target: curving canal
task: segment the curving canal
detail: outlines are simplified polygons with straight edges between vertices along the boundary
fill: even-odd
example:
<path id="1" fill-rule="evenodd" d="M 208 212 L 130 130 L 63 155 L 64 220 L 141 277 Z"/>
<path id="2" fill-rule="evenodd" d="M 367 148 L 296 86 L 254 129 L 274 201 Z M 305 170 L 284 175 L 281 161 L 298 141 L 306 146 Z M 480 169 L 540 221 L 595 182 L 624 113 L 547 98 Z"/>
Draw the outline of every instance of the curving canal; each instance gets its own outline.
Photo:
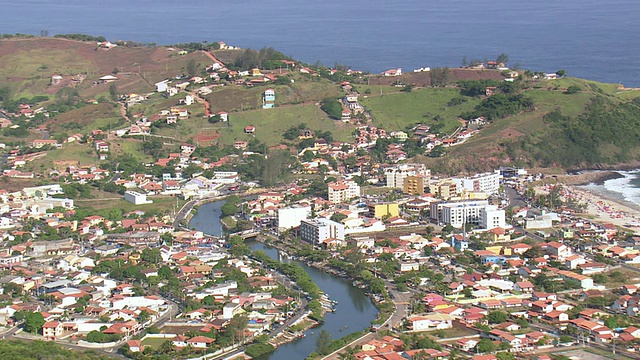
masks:
<path id="1" fill-rule="evenodd" d="M 296 262 L 309 274 L 322 291 L 328 294 L 331 299 L 338 302 L 333 313 L 327 313 L 323 325 L 305 331 L 305 337 L 281 346 L 274 352 L 257 360 L 282 360 L 303 359 L 316 349 L 316 339 L 321 330 L 325 330 L 331 333 L 333 339 L 337 339 L 356 331 L 360 331 L 369 327 L 371 322 L 376 319 L 378 311 L 368 297 L 358 288 L 353 286 L 349 281 L 323 272 L 317 269 L 308 266 L 301 262 Z M 223 230 L 220 220 L 221 208 L 225 201 L 219 201 L 202 205 L 195 216 L 191 219 L 190 227 L 212 235 L 221 235 Z M 258 242 L 249 244 L 252 250 L 263 250 L 274 259 L 278 259 L 278 250 Z"/>

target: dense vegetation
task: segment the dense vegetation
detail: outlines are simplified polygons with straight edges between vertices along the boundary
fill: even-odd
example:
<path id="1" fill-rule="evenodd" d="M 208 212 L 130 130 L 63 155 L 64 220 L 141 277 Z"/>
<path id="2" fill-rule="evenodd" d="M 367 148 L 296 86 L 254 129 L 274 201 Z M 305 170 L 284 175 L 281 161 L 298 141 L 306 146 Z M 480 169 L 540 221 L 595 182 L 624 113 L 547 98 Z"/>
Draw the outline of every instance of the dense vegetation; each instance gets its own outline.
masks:
<path id="1" fill-rule="evenodd" d="M 35 341 L 20 341 L 6 340 L 0 342 L 0 357 L 4 360 L 41 359 L 39 360 L 64 360 L 72 358 L 76 360 L 96 360 L 109 359 L 109 356 L 100 355 L 94 352 L 84 351 L 75 351 L 67 350 L 53 342 Z"/>
<path id="2" fill-rule="evenodd" d="M 516 114 L 521 111 L 532 109 L 534 104 L 531 99 L 522 94 L 507 94 L 499 93 L 485 99 L 478 105 L 474 111 L 462 114 L 461 116 L 466 119 L 476 118 L 482 116 L 483 116 L 488 120 L 494 120 L 506 117 L 507 116 Z"/>
<path id="3" fill-rule="evenodd" d="M 282 263 L 269 257 L 264 251 L 253 251 L 251 256 L 269 267 L 275 269 L 279 272 L 291 278 L 304 292 L 308 293 L 311 298 L 315 299 L 319 298 L 321 292 L 317 285 L 313 281 L 309 275 L 305 272 L 303 268 L 296 264 Z"/>
<path id="4" fill-rule="evenodd" d="M 544 117 L 544 121 L 551 129 L 538 142 L 531 139 L 523 140 L 520 144 L 520 151 L 547 166 L 557 163 L 567 167 L 601 163 L 606 163 L 610 164 L 630 161 L 634 159 L 634 153 L 640 144 L 640 98 L 618 105 L 609 104 L 603 97 L 595 97 L 585 113 L 579 116 L 572 117 L 564 116 L 558 110 L 550 112 Z"/>
<path id="5" fill-rule="evenodd" d="M 253 344 L 248 346 L 245 351 L 245 353 L 253 358 L 256 358 L 263 355 L 273 352 L 275 349 L 271 344 L 265 343 L 267 344 L 258 343 L 257 344 Z"/>
<path id="6" fill-rule="evenodd" d="M 253 68 L 268 69 L 275 69 L 281 67 L 283 64 L 281 60 L 291 60 L 291 58 L 276 50 L 270 47 L 265 47 L 258 51 L 251 49 L 246 49 L 237 57 L 232 65 L 238 69 L 249 69 Z"/>
<path id="7" fill-rule="evenodd" d="M 81 41 L 101 42 L 105 42 L 107 39 L 103 36 L 95 36 L 83 34 L 60 34 L 53 36 L 56 38 L 62 38 Z"/>
<path id="8" fill-rule="evenodd" d="M 331 118 L 336 120 L 340 120 L 342 115 L 342 107 L 338 100 L 333 98 L 328 98 L 321 101 L 321 109 Z"/>

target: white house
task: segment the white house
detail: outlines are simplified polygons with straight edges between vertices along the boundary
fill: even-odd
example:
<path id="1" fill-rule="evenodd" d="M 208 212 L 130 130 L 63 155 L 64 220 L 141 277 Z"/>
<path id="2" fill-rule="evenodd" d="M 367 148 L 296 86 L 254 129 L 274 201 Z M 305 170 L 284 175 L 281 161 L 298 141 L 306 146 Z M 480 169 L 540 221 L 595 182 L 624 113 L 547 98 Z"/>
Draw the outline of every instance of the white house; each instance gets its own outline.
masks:
<path id="1" fill-rule="evenodd" d="M 440 313 L 429 313 L 429 314 L 417 316 L 411 316 L 408 320 L 411 325 L 411 329 L 414 331 L 427 331 L 449 329 L 453 327 L 452 323 L 454 319 L 451 315 Z"/>
<path id="2" fill-rule="evenodd" d="M 124 196 L 126 201 L 133 203 L 136 205 L 147 204 L 153 202 L 148 200 L 147 199 L 147 195 L 145 194 L 130 190 L 129 190 L 125 192 Z"/>

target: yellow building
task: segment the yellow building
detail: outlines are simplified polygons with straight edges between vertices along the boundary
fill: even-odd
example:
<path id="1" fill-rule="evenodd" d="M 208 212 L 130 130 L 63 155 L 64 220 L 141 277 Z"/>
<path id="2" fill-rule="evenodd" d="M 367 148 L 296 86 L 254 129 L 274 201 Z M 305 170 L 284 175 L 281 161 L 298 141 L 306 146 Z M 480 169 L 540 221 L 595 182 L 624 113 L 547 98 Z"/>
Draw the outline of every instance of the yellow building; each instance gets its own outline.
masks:
<path id="1" fill-rule="evenodd" d="M 384 217 L 394 217 L 399 216 L 399 203 L 377 203 L 375 204 L 369 204 L 369 209 L 370 215 L 378 219 L 382 219 Z"/>
<path id="2" fill-rule="evenodd" d="M 434 189 L 436 192 L 436 194 L 439 198 L 447 200 L 453 197 L 457 196 L 458 192 L 456 183 L 452 181 L 448 180 L 440 181 Z"/>
<path id="3" fill-rule="evenodd" d="M 404 178 L 403 189 L 403 193 L 411 195 L 425 195 L 424 184 L 424 178 L 421 176 L 407 176 Z"/>

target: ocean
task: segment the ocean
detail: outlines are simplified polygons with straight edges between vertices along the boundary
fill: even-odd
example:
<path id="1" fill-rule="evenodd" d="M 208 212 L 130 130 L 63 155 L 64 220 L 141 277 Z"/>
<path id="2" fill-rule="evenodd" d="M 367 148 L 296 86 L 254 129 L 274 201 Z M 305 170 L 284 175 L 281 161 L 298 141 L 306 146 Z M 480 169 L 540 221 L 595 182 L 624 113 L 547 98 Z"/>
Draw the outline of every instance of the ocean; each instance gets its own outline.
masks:
<path id="1" fill-rule="evenodd" d="M 631 171 L 618 171 L 621 177 L 604 181 L 602 184 L 596 184 L 592 183 L 581 187 L 610 198 L 613 199 L 629 202 L 640 206 L 640 170 L 635 170 Z"/>
<path id="2" fill-rule="evenodd" d="M 640 88 L 640 28 L 637 24 L 640 0 L 591 0 L 569 1 L 546 0 L 532 1 L 511 0 L 488 2 L 469 0 L 416 0 L 386 1 L 378 0 L 324 1 L 190 0 L 184 1 L 162 0 L 0 0 L 0 33 L 23 33 L 38 34 L 45 29 L 51 35 L 63 33 L 81 33 L 104 36 L 111 40 L 129 40 L 166 45 L 194 41 L 223 41 L 231 45 L 256 48 L 271 46 L 297 59 L 310 63 L 320 62 L 329 66 L 339 63 L 364 71 L 377 72 L 399 67 L 407 71 L 422 67 L 460 66 L 463 58 L 484 60 L 493 59 L 502 52 L 510 56 L 509 64 L 536 71 L 554 72 L 566 68 L 568 75 Z"/>

